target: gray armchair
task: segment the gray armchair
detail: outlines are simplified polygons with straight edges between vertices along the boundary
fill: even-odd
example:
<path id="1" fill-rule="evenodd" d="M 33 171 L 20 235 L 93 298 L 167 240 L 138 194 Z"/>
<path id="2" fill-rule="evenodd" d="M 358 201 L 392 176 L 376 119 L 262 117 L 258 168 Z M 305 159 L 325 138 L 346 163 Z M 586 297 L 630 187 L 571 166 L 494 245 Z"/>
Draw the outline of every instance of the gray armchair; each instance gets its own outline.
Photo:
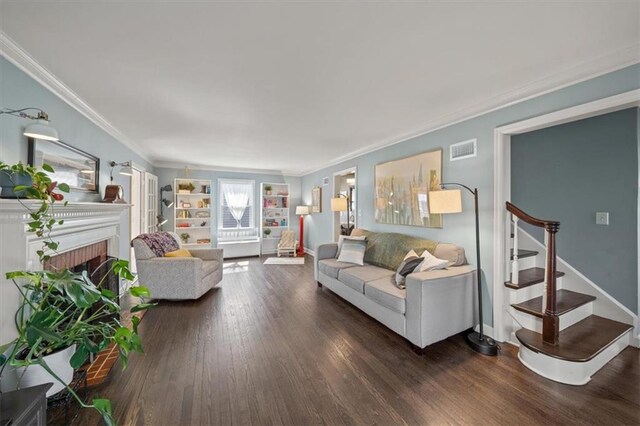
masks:
<path id="1" fill-rule="evenodd" d="M 175 241 L 170 241 L 169 245 L 160 247 L 156 245 L 152 247 L 141 237 L 136 238 L 131 242 L 134 249 L 137 270 L 140 284 L 148 287 L 154 299 L 168 299 L 172 300 L 191 299 L 196 299 L 221 282 L 223 266 L 223 249 L 193 249 L 189 250 L 193 257 L 163 257 L 161 250 L 170 251 L 171 244 L 181 247 L 179 237 L 174 233 L 164 233 L 163 237 L 172 237 Z"/>

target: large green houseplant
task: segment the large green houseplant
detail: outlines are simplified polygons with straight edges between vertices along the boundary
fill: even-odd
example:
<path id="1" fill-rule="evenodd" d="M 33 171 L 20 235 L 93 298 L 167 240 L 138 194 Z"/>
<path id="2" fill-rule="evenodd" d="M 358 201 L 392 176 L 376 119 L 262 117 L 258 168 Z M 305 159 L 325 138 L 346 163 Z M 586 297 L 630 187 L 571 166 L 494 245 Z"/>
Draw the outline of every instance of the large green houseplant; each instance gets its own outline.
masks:
<path id="1" fill-rule="evenodd" d="M 125 369 L 130 351 L 143 352 L 140 336 L 137 331 L 139 319 L 133 315 L 131 329 L 119 322 L 120 307 L 116 301 L 118 296 L 109 290 L 101 288 L 102 282 L 94 283 L 86 272 L 78 273 L 66 269 L 54 271 L 18 271 L 6 273 L 6 277 L 14 283 L 21 295 L 21 302 L 15 314 L 15 321 L 18 337 L 0 349 L 0 377 L 7 366 L 22 369 L 31 366 L 40 366 L 68 389 L 82 407 L 96 409 L 108 425 L 114 424 L 110 401 L 102 398 L 94 398 L 91 404 L 87 404 L 47 365 L 46 356 L 74 346 L 75 350 L 70 360 L 71 367 L 77 369 L 85 363 L 90 354 L 97 354 L 112 343 L 118 347 L 120 359 Z M 35 205 L 18 200 L 27 210 L 31 220 L 28 224 L 28 230 L 43 240 L 43 246 L 37 253 L 42 263 L 50 259 L 51 254 L 55 254 L 59 244 L 50 237 L 54 228 L 64 224 L 63 220 L 56 219 L 53 212 L 54 206 L 65 197 L 58 191 L 68 192 L 68 186 L 51 181 L 46 172 L 54 172 L 50 166 L 44 165 L 42 170 L 20 164 L 10 165 L 0 162 L 0 172 L 12 176 L 25 174 L 31 177 L 32 185 L 18 185 L 13 188 L 15 193 L 37 201 Z M 142 302 L 132 307 L 131 313 L 149 308 L 153 304 L 145 303 L 144 299 L 150 297 L 149 289 L 139 286 L 128 289 L 130 295 L 141 298 Z M 109 268 L 120 277 L 129 280 L 134 278 L 128 267 L 128 261 L 115 260 Z"/>

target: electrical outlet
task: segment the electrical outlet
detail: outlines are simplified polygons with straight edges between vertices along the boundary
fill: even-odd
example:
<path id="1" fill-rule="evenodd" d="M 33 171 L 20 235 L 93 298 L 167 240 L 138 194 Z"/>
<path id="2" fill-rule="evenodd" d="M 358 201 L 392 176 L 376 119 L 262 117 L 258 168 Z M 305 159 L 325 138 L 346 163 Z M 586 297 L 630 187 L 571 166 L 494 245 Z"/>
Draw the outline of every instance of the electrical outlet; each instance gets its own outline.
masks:
<path id="1" fill-rule="evenodd" d="M 609 212 L 596 212 L 596 224 L 599 225 L 609 225 Z"/>

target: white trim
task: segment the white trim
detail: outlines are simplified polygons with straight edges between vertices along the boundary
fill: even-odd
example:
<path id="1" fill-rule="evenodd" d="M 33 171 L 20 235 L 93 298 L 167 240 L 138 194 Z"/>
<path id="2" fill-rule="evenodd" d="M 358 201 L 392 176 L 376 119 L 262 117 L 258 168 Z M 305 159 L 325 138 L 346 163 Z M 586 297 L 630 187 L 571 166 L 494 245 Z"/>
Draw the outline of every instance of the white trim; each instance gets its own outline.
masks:
<path id="1" fill-rule="evenodd" d="M 532 371 L 541 376 L 554 381 L 566 384 L 578 386 L 587 384 L 590 380 L 592 376 L 617 355 L 628 346 L 630 333 L 626 332 L 601 352 L 589 361 L 583 362 L 566 361 L 531 350 L 524 345 L 519 345 L 518 357 L 522 364 Z"/>
<path id="2" fill-rule="evenodd" d="M 153 163 L 156 168 L 183 169 L 187 167 L 191 170 L 197 170 L 210 171 L 225 172 L 245 174 L 262 174 L 284 176 L 301 177 L 302 174 L 293 171 L 270 169 L 262 169 L 240 168 L 217 166 L 213 166 L 198 164 L 194 164 L 179 162 L 156 161 Z"/>
<path id="3" fill-rule="evenodd" d="M 390 141 L 381 141 L 331 160 L 318 167 L 299 173 L 305 176 L 366 154 L 421 136 L 425 135 L 456 124 L 553 92 L 635 64 L 640 62 L 640 42 L 608 53 L 600 57 L 578 64 L 571 68 L 563 70 L 541 79 L 524 85 L 517 89 L 496 96 L 492 98 L 425 123 L 422 130 L 396 138 Z"/>
<path id="4" fill-rule="evenodd" d="M 304 250 L 305 254 L 309 254 L 310 256 L 315 257 L 316 255 L 315 251 L 307 248 L 305 246 Z"/>
<path id="5" fill-rule="evenodd" d="M 637 315 L 610 295 L 599 286 L 568 263 L 559 256 L 557 256 L 557 263 L 562 263 L 562 269 L 571 271 L 574 274 L 594 288 L 611 302 L 615 304 L 620 309 L 630 316 L 636 319 Z M 524 230 L 520 228 L 519 231 L 526 236 L 531 242 L 539 247 L 541 254 L 546 250 L 544 244 L 541 243 L 530 234 Z"/>
<path id="6" fill-rule="evenodd" d="M 247 169 L 200 165 L 190 167 L 194 169 L 245 173 L 278 174 L 289 176 L 301 177 L 377 150 L 394 145 L 509 106 L 615 71 L 640 62 L 640 43 L 635 43 L 578 64 L 522 86 L 517 89 L 504 93 L 452 113 L 437 118 L 424 124 L 421 130 L 397 137 L 390 141 L 380 141 L 363 148 L 333 159 L 322 165 L 306 171 Z M 0 29 L 0 54 L 65 102 L 82 114 L 99 127 L 156 167 L 173 168 L 184 168 L 188 163 L 155 161 L 136 143 L 127 137 L 118 129 L 110 123 L 52 73 L 36 61 L 33 57 Z"/>
<path id="7" fill-rule="evenodd" d="M 640 89 L 601 99 L 521 121 L 497 128 L 494 132 L 494 191 L 493 280 L 493 307 L 494 329 L 496 333 L 496 340 L 503 341 L 508 340 L 508 331 L 503 316 L 505 310 L 508 305 L 505 299 L 504 283 L 508 275 L 506 265 L 508 249 L 506 226 L 508 217 L 505 208 L 505 202 L 511 199 L 510 192 L 510 147 L 511 135 L 519 134 L 583 119 L 632 107 L 640 106 Z"/>
<path id="8" fill-rule="evenodd" d="M 147 161 L 151 162 L 150 158 L 142 149 L 139 145 L 127 137 L 119 130 L 98 113 L 93 107 L 83 100 L 71 89 L 50 71 L 41 65 L 27 52 L 6 34 L 0 30 L 0 54 L 13 64 L 39 83 L 52 93 L 84 116 L 100 128 Z M 52 116 L 52 122 L 56 118 Z"/>
<path id="9" fill-rule="evenodd" d="M 336 177 L 341 176 L 352 173 L 354 174 L 356 181 L 356 204 L 356 211 L 354 215 L 354 228 L 357 223 L 357 217 L 358 201 L 357 199 L 359 192 L 357 189 L 358 182 L 357 175 L 357 166 L 353 166 L 333 173 L 332 192 L 331 198 L 335 197 L 336 193 L 336 189 L 335 185 L 336 181 Z M 336 218 L 339 214 L 339 212 L 332 212 L 332 233 L 334 234 L 335 240 L 336 243 L 338 238 L 339 233 L 336 232 Z"/>

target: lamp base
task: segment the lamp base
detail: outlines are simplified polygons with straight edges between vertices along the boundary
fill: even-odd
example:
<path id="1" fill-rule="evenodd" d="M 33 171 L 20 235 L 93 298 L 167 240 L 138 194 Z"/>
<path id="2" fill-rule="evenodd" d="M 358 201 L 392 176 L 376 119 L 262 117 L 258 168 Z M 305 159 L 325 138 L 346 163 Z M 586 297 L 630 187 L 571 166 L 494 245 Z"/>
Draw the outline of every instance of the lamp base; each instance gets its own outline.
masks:
<path id="1" fill-rule="evenodd" d="M 497 356 L 498 347 L 495 341 L 485 335 L 481 340 L 479 332 L 471 331 L 466 337 L 467 344 L 473 349 L 477 352 L 489 356 Z"/>

